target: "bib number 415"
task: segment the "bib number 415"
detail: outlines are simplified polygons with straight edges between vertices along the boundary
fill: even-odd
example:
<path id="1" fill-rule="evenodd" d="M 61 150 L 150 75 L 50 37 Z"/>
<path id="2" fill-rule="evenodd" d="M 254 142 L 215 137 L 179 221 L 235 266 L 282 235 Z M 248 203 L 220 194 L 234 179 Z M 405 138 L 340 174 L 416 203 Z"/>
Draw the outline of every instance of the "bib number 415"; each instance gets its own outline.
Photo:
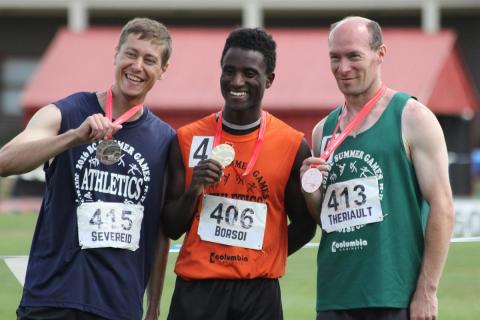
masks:
<path id="1" fill-rule="evenodd" d="M 100 230 L 105 222 L 110 225 L 114 230 L 117 226 L 117 215 L 115 209 L 108 210 L 106 214 L 102 215 L 102 212 L 100 208 L 97 208 L 89 221 L 89 225 L 96 225 Z M 131 229 L 133 223 L 131 218 L 132 212 L 127 210 L 122 210 L 121 214 L 119 218 L 120 225 L 123 230 L 127 231 Z"/>

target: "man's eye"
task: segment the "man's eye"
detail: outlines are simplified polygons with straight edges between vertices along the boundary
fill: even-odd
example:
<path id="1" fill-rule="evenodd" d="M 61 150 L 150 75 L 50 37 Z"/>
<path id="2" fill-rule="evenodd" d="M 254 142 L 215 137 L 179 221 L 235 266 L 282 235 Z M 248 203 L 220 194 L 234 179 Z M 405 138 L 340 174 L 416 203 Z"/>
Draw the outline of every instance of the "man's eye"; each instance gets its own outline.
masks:
<path id="1" fill-rule="evenodd" d="M 145 60 L 146 64 L 150 65 L 154 65 L 156 64 L 156 60 L 152 59 L 147 59 Z"/>

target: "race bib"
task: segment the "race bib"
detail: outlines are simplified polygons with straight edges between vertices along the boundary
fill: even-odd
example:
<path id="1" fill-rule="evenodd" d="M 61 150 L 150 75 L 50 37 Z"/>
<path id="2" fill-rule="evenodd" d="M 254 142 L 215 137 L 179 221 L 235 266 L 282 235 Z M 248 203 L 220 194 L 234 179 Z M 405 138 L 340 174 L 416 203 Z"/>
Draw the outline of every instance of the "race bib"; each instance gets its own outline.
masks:
<path id="1" fill-rule="evenodd" d="M 258 250 L 262 250 L 267 214 L 267 204 L 233 199 L 216 196 L 206 195 L 203 200 L 203 204 L 201 212 L 198 230 L 198 234 L 202 240 L 212 242 L 233 246 L 253 249 Z"/>
<path id="2" fill-rule="evenodd" d="M 139 205 L 108 202 L 91 202 L 87 203 L 82 203 L 77 209 L 77 218 L 79 242 L 82 249 L 97 248 L 103 248 L 107 247 L 125 249 L 133 251 L 139 248 L 139 243 L 141 227 L 143 216 L 143 206 Z"/>
<path id="3" fill-rule="evenodd" d="M 207 160 L 212 150 L 214 140 L 214 136 L 192 136 L 192 142 L 190 147 L 189 160 L 189 167 L 194 167 L 202 160 Z"/>
<path id="4" fill-rule="evenodd" d="M 330 185 L 327 189 L 322 203 L 321 218 L 322 228 L 327 232 L 337 231 L 344 228 L 383 221 L 383 215 L 380 203 L 379 194 L 378 181 L 376 176 L 355 179 Z"/>

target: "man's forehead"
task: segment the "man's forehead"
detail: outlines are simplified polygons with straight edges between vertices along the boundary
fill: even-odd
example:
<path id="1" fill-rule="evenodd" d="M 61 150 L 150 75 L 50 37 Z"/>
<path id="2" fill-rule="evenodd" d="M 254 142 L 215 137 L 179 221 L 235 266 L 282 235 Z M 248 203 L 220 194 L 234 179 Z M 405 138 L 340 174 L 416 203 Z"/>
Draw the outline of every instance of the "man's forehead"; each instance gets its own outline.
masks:
<path id="1" fill-rule="evenodd" d="M 132 33 L 127 36 L 126 40 L 119 49 L 131 49 L 136 50 L 139 44 L 142 45 L 145 43 L 147 43 L 156 51 L 162 52 L 166 44 L 162 41 L 154 38 L 148 39 L 145 38 L 141 39 L 141 35 L 139 34 L 134 34 Z"/>
<path id="2" fill-rule="evenodd" d="M 368 30 L 365 25 L 360 25 L 348 25 L 340 26 L 334 29 L 331 33 L 329 37 L 329 48 L 331 49 L 338 46 L 346 46 L 355 48 L 370 47 L 370 35 Z"/>
<path id="3" fill-rule="evenodd" d="M 349 17 L 337 23 L 335 27 L 332 31 L 342 28 L 362 29 L 366 29 L 368 24 L 373 21 L 366 18 L 360 17 Z"/>
<path id="4" fill-rule="evenodd" d="M 240 62 L 250 64 L 260 64 L 265 63 L 265 58 L 261 52 L 256 50 L 249 49 L 245 49 L 240 47 L 232 47 L 228 49 L 223 58 L 223 64 L 238 63 Z"/>

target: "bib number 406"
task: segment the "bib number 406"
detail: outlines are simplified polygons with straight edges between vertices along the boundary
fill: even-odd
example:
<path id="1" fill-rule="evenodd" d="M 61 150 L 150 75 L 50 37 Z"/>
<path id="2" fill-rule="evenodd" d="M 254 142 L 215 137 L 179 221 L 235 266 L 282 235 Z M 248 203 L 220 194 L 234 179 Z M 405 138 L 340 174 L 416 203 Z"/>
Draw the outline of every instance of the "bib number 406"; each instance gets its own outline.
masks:
<path id="1" fill-rule="evenodd" d="M 253 218 L 254 212 L 251 208 L 247 208 L 243 209 L 239 216 L 239 210 L 233 205 L 227 205 L 224 211 L 224 203 L 219 203 L 210 214 L 210 218 L 215 219 L 219 225 L 223 219 L 228 225 L 233 226 L 239 222 L 242 228 L 246 229 L 250 229 L 253 224 Z"/>

